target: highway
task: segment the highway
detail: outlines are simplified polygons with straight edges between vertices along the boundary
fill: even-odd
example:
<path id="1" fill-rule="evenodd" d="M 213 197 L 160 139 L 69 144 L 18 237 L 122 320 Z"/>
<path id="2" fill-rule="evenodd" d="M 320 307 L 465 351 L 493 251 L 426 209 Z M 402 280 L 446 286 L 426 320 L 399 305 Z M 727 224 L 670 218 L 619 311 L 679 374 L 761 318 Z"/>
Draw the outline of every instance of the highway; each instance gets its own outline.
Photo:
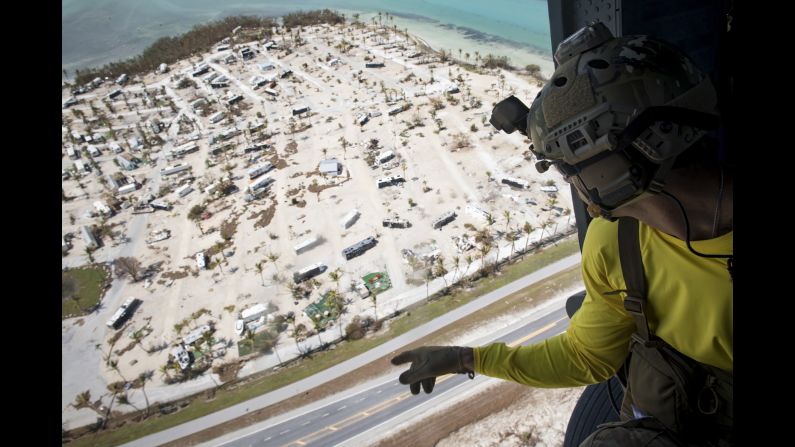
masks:
<path id="1" fill-rule="evenodd" d="M 286 420 L 268 421 L 206 444 L 233 447 L 274 446 L 321 446 L 338 445 L 371 430 L 377 431 L 383 425 L 400 415 L 422 407 L 434 406 L 450 394 L 472 386 L 477 386 L 494 379 L 478 375 L 470 382 L 466 375 L 447 375 L 439 378 L 432 394 L 422 392 L 415 396 L 411 395 L 406 385 L 398 384 L 396 372 L 392 377 L 347 397 L 330 402 L 320 407 L 292 415 Z M 534 343 L 563 332 L 568 326 L 569 321 L 563 308 L 559 308 L 530 323 L 524 324 L 493 340 L 511 345 Z"/>

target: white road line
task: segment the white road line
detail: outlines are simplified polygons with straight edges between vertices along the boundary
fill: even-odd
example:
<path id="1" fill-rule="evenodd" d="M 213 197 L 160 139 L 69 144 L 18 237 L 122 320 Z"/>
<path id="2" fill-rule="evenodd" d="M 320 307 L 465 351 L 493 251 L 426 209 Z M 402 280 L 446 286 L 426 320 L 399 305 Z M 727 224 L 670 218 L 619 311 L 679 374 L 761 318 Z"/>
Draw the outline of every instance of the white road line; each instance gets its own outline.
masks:
<path id="1" fill-rule="evenodd" d="M 345 405 L 343 405 L 343 406 L 337 409 L 337 411 L 340 411 L 348 407 Z"/>
<path id="2" fill-rule="evenodd" d="M 305 426 L 311 423 L 311 421 L 307 421 L 302 424 L 300 425 Z"/>
<path id="3" fill-rule="evenodd" d="M 279 433 L 279 435 L 283 435 L 289 432 L 290 430 L 291 429 L 286 429 L 288 430 L 285 430 Z"/>
<path id="4" fill-rule="evenodd" d="M 355 403 L 358 403 L 366 399 L 366 397 L 363 397 L 355 401 Z"/>
<path id="5" fill-rule="evenodd" d="M 321 417 L 326 417 L 331 413 L 326 412 L 328 413 L 324 413 Z"/>
<path id="6" fill-rule="evenodd" d="M 270 436 L 268 437 L 263 439 L 263 442 L 266 442 L 270 440 L 271 439 L 273 438 Z"/>

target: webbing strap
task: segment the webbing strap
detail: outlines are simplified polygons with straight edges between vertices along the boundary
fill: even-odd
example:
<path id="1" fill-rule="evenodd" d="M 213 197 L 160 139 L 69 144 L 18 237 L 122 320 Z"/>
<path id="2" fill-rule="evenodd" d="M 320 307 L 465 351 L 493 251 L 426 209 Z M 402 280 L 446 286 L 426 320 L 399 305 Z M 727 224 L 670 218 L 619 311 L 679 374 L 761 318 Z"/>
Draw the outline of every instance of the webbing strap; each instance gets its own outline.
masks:
<path id="1" fill-rule="evenodd" d="M 649 344 L 650 336 L 646 312 L 646 284 L 639 240 L 639 225 L 637 219 L 626 217 L 619 218 L 618 233 L 620 262 L 624 279 L 628 293 L 624 301 L 624 306 L 633 318 L 638 332 L 632 336 L 645 344 Z"/>

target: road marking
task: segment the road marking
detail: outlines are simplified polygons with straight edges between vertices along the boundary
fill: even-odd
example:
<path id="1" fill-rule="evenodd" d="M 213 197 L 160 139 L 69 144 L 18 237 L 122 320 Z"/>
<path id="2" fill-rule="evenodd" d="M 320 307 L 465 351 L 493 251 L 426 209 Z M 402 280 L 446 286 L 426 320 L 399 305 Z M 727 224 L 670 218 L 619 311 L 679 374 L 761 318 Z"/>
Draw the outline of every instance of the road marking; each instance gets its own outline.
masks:
<path id="1" fill-rule="evenodd" d="M 307 421 L 302 424 L 300 425 L 305 426 L 311 423 L 311 421 Z"/>
<path id="2" fill-rule="evenodd" d="M 382 393 L 382 390 L 380 389 L 376 391 L 376 394 L 378 394 Z"/>
<path id="3" fill-rule="evenodd" d="M 355 403 L 358 403 L 366 399 L 366 397 L 363 397 L 355 401 Z"/>
<path id="4" fill-rule="evenodd" d="M 337 411 L 340 411 L 346 408 L 348 406 L 344 405 L 343 406 L 337 409 Z"/>
<path id="5" fill-rule="evenodd" d="M 328 426 L 327 428 L 333 431 L 337 431 L 339 429 L 332 425 Z"/>
<path id="6" fill-rule="evenodd" d="M 326 412 L 328 413 L 324 413 L 321 417 L 326 417 L 331 413 Z"/>
<path id="7" fill-rule="evenodd" d="M 569 317 L 561 317 L 561 318 L 552 323 L 549 324 L 519 339 L 507 344 L 509 347 L 513 347 L 517 346 L 526 341 L 552 328 L 559 322 Z"/>
<path id="8" fill-rule="evenodd" d="M 291 429 L 286 429 L 288 430 L 285 430 L 279 433 L 279 435 L 283 435 L 289 432 L 290 430 Z"/>
<path id="9" fill-rule="evenodd" d="M 263 439 L 263 442 L 266 442 L 270 440 L 271 439 L 273 438 L 270 436 L 268 437 Z"/>

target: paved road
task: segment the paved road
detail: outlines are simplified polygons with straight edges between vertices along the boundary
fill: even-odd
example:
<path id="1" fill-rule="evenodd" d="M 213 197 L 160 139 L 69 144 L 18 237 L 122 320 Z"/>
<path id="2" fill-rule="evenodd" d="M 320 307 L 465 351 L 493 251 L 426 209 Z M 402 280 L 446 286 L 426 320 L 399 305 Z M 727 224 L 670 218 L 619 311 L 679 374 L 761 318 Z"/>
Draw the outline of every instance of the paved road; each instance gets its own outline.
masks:
<path id="1" fill-rule="evenodd" d="M 403 334 L 377 347 L 315 375 L 241 403 L 175 427 L 139 439 L 124 445 L 129 446 L 145 446 L 158 445 L 178 439 L 209 427 L 241 417 L 250 411 L 262 408 L 323 384 L 345 374 L 349 371 L 363 366 L 377 359 L 401 349 L 402 347 L 415 341 L 476 311 L 528 286 L 580 263 L 580 254 L 577 253 L 559 261 L 555 262 L 466 304 L 427 323 Z"/>
<path id="2" fill-rule="evenodd" d="M 398 384 L 396 373 L 376 385 L 343 398 L 295 415 L 286 420 L 275 422 L 267 421 L 259 426 L 249 428 L 245 434 L 238 432 L 206 444 L 236 447 L 269 446 L 321 446 L 338 445 L 349 440 L 354 444 L 376 436 L 379 426 L 395 426 L 392 420 L 401 415 L 423 407 L 435 406 L 440 401 L 466 388 L 480 386 L 494 379 L 479 375 L 471 382 L 463 375 L 449 375 L 439 378 L 432 394 L 421 393 L 413 397 L 405 385 Z M 535 343 L 562 332 L 568 327 L 569 320 L 566 316 L 565 308 L 561 307 L 530 323 L 522 322 L 522 326 L 488 341 L 503 342 L 512 345 Z"/>

